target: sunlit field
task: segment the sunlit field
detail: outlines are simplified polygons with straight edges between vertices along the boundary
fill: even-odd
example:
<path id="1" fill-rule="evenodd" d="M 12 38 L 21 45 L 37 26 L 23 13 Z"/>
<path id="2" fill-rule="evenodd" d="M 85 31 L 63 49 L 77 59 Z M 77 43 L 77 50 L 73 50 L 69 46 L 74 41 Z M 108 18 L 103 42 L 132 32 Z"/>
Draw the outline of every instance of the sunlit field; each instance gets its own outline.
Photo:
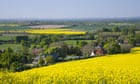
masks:
<path id="1" fill-rule="evenodd" d="M 87 33 L 84 31 L 78 31 L 70 29 L 58 29 L 52 28 L 54 29 L 35 29 L 21 30 L 9 30 L 8 33 L 23 33 L 36 34 L 59 34 L 72 35 L 82 35 Z M 0 33 L 7 33 L 7 31 L 0 31 Z"/>
<path id="2" fill-rule="evenodd" d="M 33 34 L 64 34 L 69 35 L 74 34 L 78 35 L 76 34 L 85 34 L 87 32 L 83 31 L 75 31 L 71 29 L 33 29 L 29 30 L 25 31 L 25 32 Z"/>
<path id="3" fill-rule="evenodd" d="M 33 69 L 26 71 L 14 73 L 7 73 L 1 72 L 0 75 L 0 84 L 139 84 L 140 82 L 140 52 L 138 52 L 138 50 L 140 51 L 140 48 L 134 48 L 131 53 L 127 54 L 123 54 L 111 55 L 100 57 L 93 58 L 80 60 L 81 61 L 76 61 L 61 63 L 55 64 L 53 65 L 40 68 Z"/>

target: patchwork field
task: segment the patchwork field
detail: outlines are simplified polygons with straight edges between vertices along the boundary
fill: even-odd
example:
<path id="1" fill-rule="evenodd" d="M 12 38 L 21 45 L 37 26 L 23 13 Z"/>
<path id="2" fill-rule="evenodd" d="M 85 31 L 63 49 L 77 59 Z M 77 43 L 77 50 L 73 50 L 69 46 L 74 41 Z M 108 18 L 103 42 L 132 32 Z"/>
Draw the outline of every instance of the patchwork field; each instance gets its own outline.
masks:
<path id="1" fill-rule="evenodd" d="M 92 58 L 83 60 L 68 62 L 64 63 L 60 63 L 46 67 L 39 68 L 33 69 L 26 71 L 14 73 L 1 72 L 0 75 L 0 84 L 139 84 L 140 82 L 140 59 L 140 48 L 134 48 L 131 53 L 126 54 L 108 55 L 108 56 Z"/>

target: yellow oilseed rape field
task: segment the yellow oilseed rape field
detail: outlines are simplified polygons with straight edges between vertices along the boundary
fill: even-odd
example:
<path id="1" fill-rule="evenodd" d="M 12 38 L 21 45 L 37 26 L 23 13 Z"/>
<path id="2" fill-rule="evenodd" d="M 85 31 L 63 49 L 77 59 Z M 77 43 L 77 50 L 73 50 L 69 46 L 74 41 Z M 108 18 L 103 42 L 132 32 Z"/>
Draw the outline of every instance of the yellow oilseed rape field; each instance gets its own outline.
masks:
<path id="1" fill-rule="evenodd" d="M 71 29 L 58 29 L 52 28 L 54 29 L 35 29 L 21 30 L 11 30 L 7 32 L 10 33 L 23 33 L 36 34 L 58 34 L 71 35 L 83 35 L 87 33 L 84 31 L 78 31 Z M 0 33 L 4 33 L 8 31 L 6 31 L 0 31 Z"/>
<path id="2" fill-rule="evenodd" d="M 0 84 L 140 84 L 140 48 L 134 48 L 131 53 L 125 54 L 110 55 L 99 57 L 74 61 L 62 63 L 60 63 L 48 66 L 47 67 L 37 68 L 21 72 L 13 73 L 0 72 Z"/>
<path id="3" fill-rule="evenodd" d="M 77 31 L 70 29 L 32 29 L 25 31 L 25 32 L 33 34 L 61 34 L 70 35 L 74 35 L 72 34 L 76 35 L 79 34 L 77 35 L 82 34 L 86 34 L 86 32 L 84 31 Z"/>

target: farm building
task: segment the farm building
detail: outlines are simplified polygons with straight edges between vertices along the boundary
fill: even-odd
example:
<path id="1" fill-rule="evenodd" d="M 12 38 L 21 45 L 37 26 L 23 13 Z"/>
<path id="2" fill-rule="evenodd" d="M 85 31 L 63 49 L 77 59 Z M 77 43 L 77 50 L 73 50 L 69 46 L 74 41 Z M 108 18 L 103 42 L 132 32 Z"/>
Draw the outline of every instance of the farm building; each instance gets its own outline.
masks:
<path id="1" fill-rule="evenodd" d="M 95 47 L 93 51 L 92 51 L 90 56 L 100 56 L 105 55 L 105 51 L 104 50 L 101 46 L 96 46 L 98 47 Z"/>

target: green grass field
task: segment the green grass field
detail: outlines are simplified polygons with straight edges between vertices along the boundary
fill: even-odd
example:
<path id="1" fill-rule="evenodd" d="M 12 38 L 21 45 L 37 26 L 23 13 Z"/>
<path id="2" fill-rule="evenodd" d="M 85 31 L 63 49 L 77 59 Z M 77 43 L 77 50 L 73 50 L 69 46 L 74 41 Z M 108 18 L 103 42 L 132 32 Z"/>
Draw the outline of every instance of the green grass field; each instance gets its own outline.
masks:
<path id="1" fill-rule="evenodd" d="M 0 36 L 0 40 L 4 40 L 5 41 L 14 39 L 14 37 L 12 36 Z"/>
<path id="2" fill-rule="evenodd" d="M 0 49 L 7 49 L 9 47 L 13 49 L 20 49 L 21 47 L 21 45 L 19 44 L 0 44 Z"/>
<path id="3" fill-rule="evenodd" d="M 4 31 L 7 30 L 5 31 L 16 30 L 26 30 L 31 28 L 27 26 L 0 26 L 0 31 Z"/>
<path id="4" fill-rule="evenodd" d="M 78 42 L 83 41 L 84 41 L 88 43 L 90 43 L 94 41 L 92 40 L 68 40 L 64 41 L 66 44 L 76 46 L 77 45 L 77 41 L 80 41 Z"/>

